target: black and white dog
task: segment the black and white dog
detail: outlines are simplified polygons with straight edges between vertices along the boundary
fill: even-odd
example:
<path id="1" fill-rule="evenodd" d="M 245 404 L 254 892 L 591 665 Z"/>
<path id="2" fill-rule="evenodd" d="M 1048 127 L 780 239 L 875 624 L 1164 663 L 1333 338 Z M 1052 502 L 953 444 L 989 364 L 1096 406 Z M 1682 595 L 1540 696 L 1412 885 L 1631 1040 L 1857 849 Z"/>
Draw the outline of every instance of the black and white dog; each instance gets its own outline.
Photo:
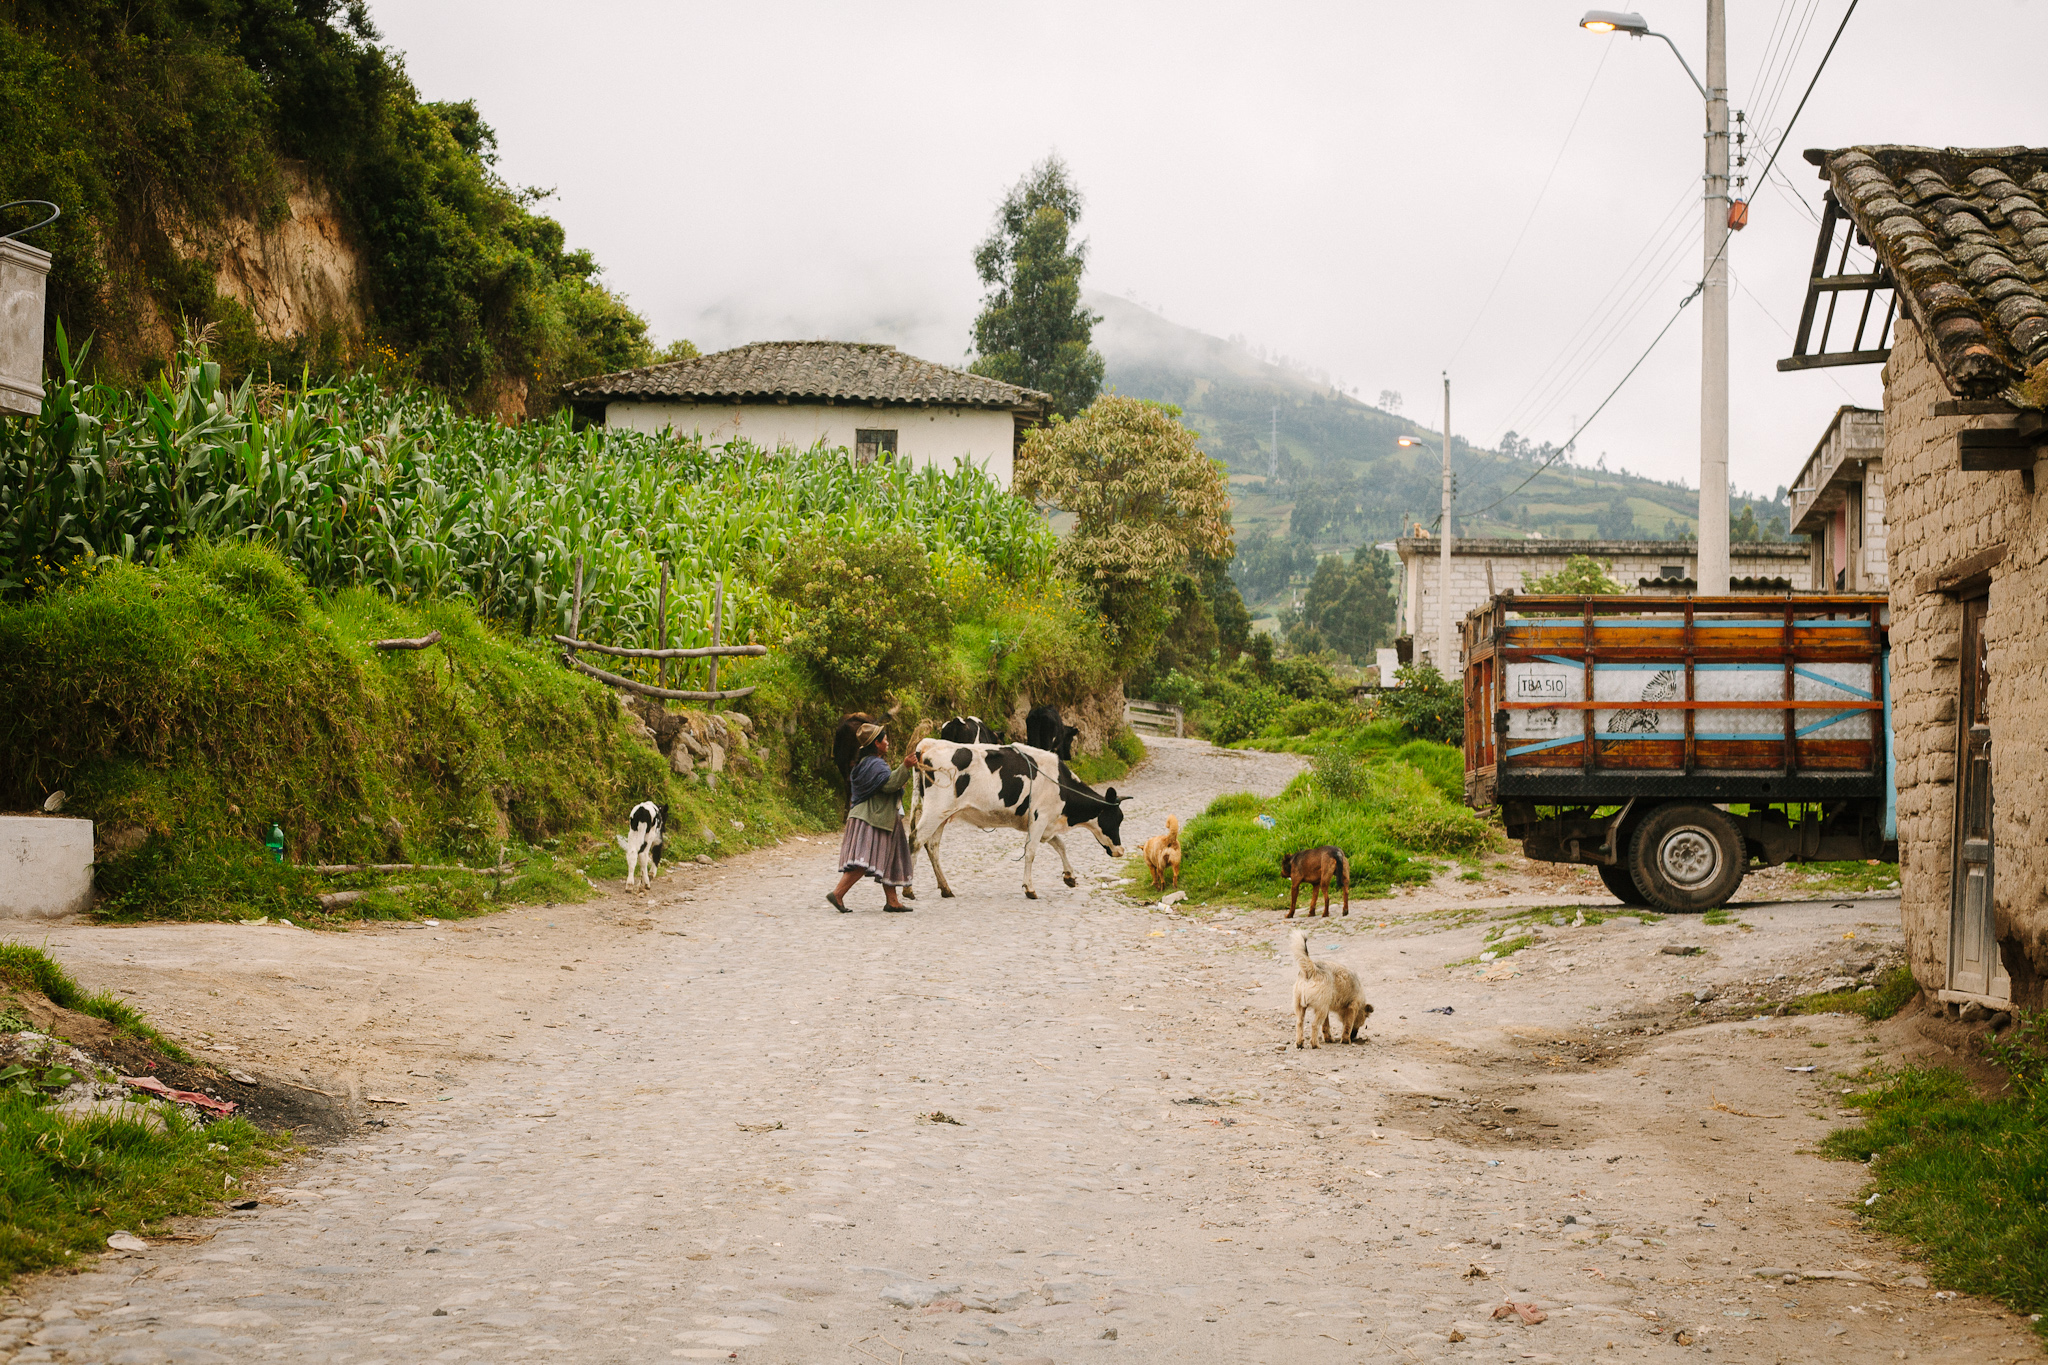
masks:
<path id="1" fill-rule="evenodd" d="M 627 861 L 626 887 L 632 887 L 644 861 L 644 885 L 650 889 L 662 858 L 667 806 L 645 801 L 635 806 L 630 813 L 628 833 L 618 839 Z"/>

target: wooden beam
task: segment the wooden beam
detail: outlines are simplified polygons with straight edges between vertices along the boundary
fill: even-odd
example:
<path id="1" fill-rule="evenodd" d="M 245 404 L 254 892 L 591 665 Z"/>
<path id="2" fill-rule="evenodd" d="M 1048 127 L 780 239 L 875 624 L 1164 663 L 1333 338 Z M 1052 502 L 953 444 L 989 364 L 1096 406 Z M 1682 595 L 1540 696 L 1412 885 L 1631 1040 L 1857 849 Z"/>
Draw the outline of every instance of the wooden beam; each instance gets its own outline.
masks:
<path id="1" fill-rule="evenodd" d="M 551 635 L 550 639 L 570 649 L 590 651 L 617 657 L 664 659 L 742 656 L 762 656 L 769 652 L 768 646 L 758 644 L 729 645 L 689 648 L 659 649 L 636 649 L 599 644 L 561 635 Z"/>
<path id="2" fill-rule="evenodd" d="M 1941 569 L 1916 576 L 1914 583 L 1916 594 L 1948 593 L 1971 587 L 1987 578 L 1991 570 L 2003 562 L 2007 552 L 2007 543 L 2000 542 L 1953 561 Z"/>
<path id="3" fill-rule="evenodd" d="M 2012 415 L 2020 410 L 2002 400 L 1940 400 L 1933 405 L 1933 415 L 1937 417 L 1951 417 L 2001 415 Z"/>
<path id="4" fill-rule="evenodd" d="M 1891 352 L 1889 347 L 1884 349 L 1826 353 L 1813 355 L 1797 355 L 1780 359 L 1775 363 L 1779 372 L 1790 372 L 1832 367 L 1880 363 L 1888 359 Z"/>
<path id="5" fill-rule="evenodd" d="M 567 661 L 572 667 L 607 684 L 640 694 L 664 699 L 710 701 L 742 698 L 750 695 L 757 689 L 753 686 L 723 691 L 687 691 L 661 688 L 641 683 L 598 669 L 570 656 Z"/>
<path id="6" fill-rule="evenodd" d="M 440 630 L 434 630 L 425 636 L 413 638 L 395 638 L 369 641 L 370 647 L 380 650 L 421 650 L 438 643 L 444 638 Z"/>
<path id="7" fill-rule="evenodd" d="M 2015 425 L 1966 429 L 1957 434 L 1959 467 L 1966 472 L 2017 471 L 2031 470 L 2036 460 L 2048 454 L 2048 440 L 2040 430 L 2039 414 L 2024 414 Z"/>

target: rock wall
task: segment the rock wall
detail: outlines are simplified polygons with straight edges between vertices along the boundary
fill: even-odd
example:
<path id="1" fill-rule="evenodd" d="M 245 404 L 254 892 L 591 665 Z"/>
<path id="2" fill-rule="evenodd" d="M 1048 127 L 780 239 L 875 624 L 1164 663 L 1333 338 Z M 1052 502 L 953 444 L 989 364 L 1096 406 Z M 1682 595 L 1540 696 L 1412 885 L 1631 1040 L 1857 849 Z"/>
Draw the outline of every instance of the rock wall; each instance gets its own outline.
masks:
<path id="1" fill-rule="evenodd" d="M 1124 728 L 1124 693 L 1120 683 L 1106 690 L 1076 699 L 1059 701 L 1063 719 L 1079 731 L 1075 744 L 1076 754 L 1098 755 L 1104 751 L 1110 738 Z M 1042 700 L 1022 691 L 1015 700 L 1007 722 L 1007 734 L 1019 740 L 1025 735 L 1027 713 Z"/>
<path id="2" fill-rule="evenodd" d="M 1961 471 L 1954 436 L 1986 419 L 1935 417 L 1934 404 L 1953 397 L 1927 354 L 1919 328 L 1902 320 L 1885 370 L 1888 560 L 1903 922 L 1910 964 L 1921 987 L 1939 991 L 1947 982 L 1961 675 L 1962 606 L 1936 581 L 1974 556 L 2004 548 L 2003 561 L 1991 567 L 1986 621 L 1993 745 L 1995 933 L 2017 1005 L 2039 1008 L 2048 971 L 2048 851 L 2031 827 L 2048 816 L 2048 593 L 2047 553 L 2033 516 L 2043 473 Z"/>

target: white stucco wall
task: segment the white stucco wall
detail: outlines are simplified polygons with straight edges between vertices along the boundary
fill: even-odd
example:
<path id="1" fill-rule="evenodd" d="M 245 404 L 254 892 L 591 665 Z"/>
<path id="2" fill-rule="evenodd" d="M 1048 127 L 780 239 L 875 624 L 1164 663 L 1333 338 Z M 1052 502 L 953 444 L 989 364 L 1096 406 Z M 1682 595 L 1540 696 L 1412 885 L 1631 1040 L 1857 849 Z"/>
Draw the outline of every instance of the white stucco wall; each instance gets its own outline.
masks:
<path id="1" fill-rule="evenodd" d="M 653 434 L 667 427 L 719 443 L 739 436 L 765 448 L 791 447 L 804 450 L 822 441 L 826 446 L 853 448 L 858 429 L 896 429 L 898 457 L 918 466 L 933 464 L 949 470 L 957 458 L 967 456 L 1006 489 L 1012 484 L 1015 419 L 1010 411 L 960 407 L 886 407 L 760 403 L 723 406 L 616 400 L 606 405 L 605 424 Z"/>

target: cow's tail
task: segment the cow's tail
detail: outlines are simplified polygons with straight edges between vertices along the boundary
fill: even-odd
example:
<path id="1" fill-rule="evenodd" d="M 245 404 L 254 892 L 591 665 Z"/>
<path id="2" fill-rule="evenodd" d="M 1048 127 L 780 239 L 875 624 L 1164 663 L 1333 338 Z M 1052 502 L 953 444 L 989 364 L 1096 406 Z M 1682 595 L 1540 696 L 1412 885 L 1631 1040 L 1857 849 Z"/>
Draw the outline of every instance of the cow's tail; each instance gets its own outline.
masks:
<path id="1" fill-rule="evenodd" d="M 1341 885 L 1348 894 L 1350 876 L 1350 869 L 1348 857 L 1342 849 L 1335 849 L 1337 867 L 1341 880 Z"/>

